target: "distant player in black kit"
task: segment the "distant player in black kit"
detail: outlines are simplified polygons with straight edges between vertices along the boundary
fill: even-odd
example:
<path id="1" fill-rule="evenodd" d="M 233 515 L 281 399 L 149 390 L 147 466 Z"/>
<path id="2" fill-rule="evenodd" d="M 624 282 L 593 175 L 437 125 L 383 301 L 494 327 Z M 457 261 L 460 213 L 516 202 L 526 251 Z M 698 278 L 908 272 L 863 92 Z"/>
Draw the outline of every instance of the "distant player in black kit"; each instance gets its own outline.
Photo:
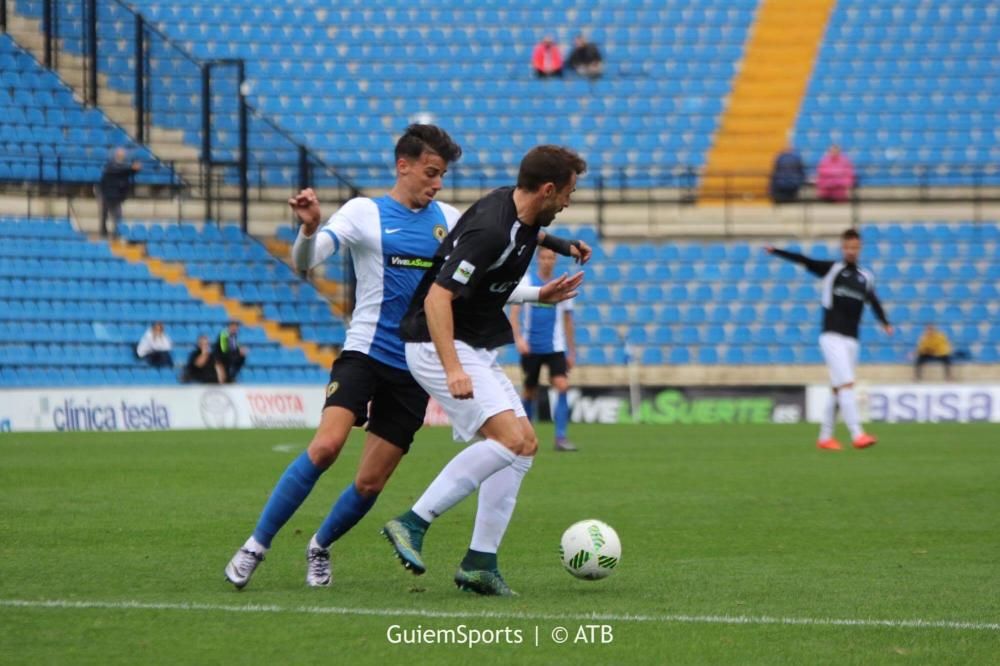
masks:
<path id="1" fill-rule="evenodd" d="M 529 267 L 537 244 L 549 246 L 558 239 L 540 233 L 569 204 L 578 176 L 586 170 L 586 162 L 571 150 L 554 146 L 538 146 L 527 153 L 520 164 L 517 186 L 498 189 L 473 204 L 446 238 L 416 292 L 401 326 L 409 370 L 420 385 L 443 406 L 453 425 L 455 439 L 471 443 L 447 464 L 409 511 L 386 524 L 383 531 L 404 566 L 419 575 L 426 570 L 421 555 L 423 537 L 432 521 L 479 488 L 478 508 L 471 544 L 454 579 L 458 587 L 481 594 L 509 596 L 513 594 L 499 573 L 496 553 L 514 510 L 521 481 L 531 466 L 538 442 L 519 395 L 497 361 L 497 348 L 513 342 L 513 333 L 503 308 Z M 567 279 L 561 295 L 563 299 L 574 296 L 583 276 L 579 273 Z"/>
<path id="2" fill-rule="evenodd" d="M 855 373 L 859 350 L 858 340 L 859 326 L 865 303 L 869 303 L 886 333 L 892 336 L 893 330 L 876 295 L 873 274 L 857 265 L 862 243 L 857 230 L 849 229 L 841 235 L 842 261 L 817 260 L 769 246 L 765 248 L 767 252 L 804 265 L 811 273 L 822 278 L 822 302 L 824 313 L 819 344 L 830 374 L 832 393 L 823 417 L 817 447 L 826 450 L 841 450 L 841 445 L 833 436 L 838 405 L 853 439 L 853 447 L 860 449 L 874 445 L 878 440 L 863 430 L 854 389 Z"/>

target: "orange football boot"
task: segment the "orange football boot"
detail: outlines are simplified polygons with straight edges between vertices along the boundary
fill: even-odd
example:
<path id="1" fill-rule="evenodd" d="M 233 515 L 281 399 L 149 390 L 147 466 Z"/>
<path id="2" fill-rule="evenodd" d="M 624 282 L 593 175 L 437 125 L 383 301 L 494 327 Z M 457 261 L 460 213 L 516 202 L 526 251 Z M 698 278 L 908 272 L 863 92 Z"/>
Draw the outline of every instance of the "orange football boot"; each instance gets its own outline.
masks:
<path id="1" fill-rule="evenodd" d="M 862 449 L 870 447 L 876 444 L 878 440 L 875 436 L 865 433 L 864 433 L 853 441 L 854 448 L 858 449 Z"/>
<path id="2" fill-rule="evenodd" d="M 839 451 L 843 449 L 839 441 L 832 437 L 827 439 L 818 441 L 817 444 L 817 448 L 824 450 Z"/>

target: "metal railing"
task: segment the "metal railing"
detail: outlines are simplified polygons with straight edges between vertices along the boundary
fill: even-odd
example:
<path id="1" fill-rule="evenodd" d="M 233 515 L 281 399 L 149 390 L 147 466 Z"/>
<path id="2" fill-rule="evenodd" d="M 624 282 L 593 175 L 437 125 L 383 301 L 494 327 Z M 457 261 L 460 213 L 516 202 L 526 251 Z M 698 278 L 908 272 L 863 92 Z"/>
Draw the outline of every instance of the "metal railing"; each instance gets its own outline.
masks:
<path id="1" fill-rule="evenodd" d="M 132 122 L 125 126 L 138 144 L 157 145 L 153 130 L 175 130 L 183 133 L 185 143 L 199 150 L 197 165 L 178 160 L 172 163 L 190 182 L 190 195 L 205 199 L 206 213 L 216 205 L 218 197 L 232 198 L 230 185 L 236 185 L 242 209 L 241 222 L 246 229 L 252 167 L 266 162 L 293 164 L 294 173 L 285 179 L 299 187 L 309 185 L 318 177 L 354 194 L 360 190 L 306 145 L 281 128 L 276 121 L 255 108 L 246 97 L 246 71 L 243 59 L 200 60 L 121 0 L 21 0 L 40 13 L 43 35 L 44 65 L 57 69 L 60 49 L 64 49 L 82 59 L 84 70 L 81 84 L 84 101 L 91 106 L 105 102 L 99 98 L 99 81 L 103 76 L 109 89 L 129 97 L 133 108 Z M 130 38 L 104 37 L 98 29 L 98 21 L 123 23 Z M 8 0 L 0 0 L 0 29 L 6 30 Z"/>
<path id="2" fill-rule="evenodd" d="M 250 151 L 245 165 L 234 159 L 225 159 L 227 152 L 211 160 L 176 161 L 152 166 L 138 181 L 141 186 L 164 189 L 172 196 L 183 196 L 189 201 L 203 196 L 206 219 L 223 219 L 219 208 L 226 203 L 281 203 L 303 186 L 317 187 L 330 204 L 341 203 L 362 193 L 351 181 L 367 180 L 369 190 L 386 190 L 393 180 L 391 163 L 340 164 L 333 167 L 300 146 L 270 159 L 260 151 Z M 614 221 L 608 219 L 609 207 L 635 206 L 650 209 L 666 205 L 689 209 L 708 200 L 723 206 L 728 221 L 742 202 L 766 200 L 769 174 L 761 172 L 714 173 L 706 184 L 700 169 L 692 166 L 632 165 L 624 167 L 593 166 L 579 182 L 576 203 L 593 206 L 599 232 Z M 979 221 L 982 205 L 1000 203 L 1000 165 L 855 165 L 856 182 L 845 201 L 840 202 L 854 223 L 860 222 L 863 206 L 870 204 L 969 204 L 972 218 Z M 32 181 L 67 190 L 84 183 L 71 177 L 75 167 L 94 167 L 95 161 L 54 156 L 0 156 L 0 183 L 19 184 Z M 451 165 L 440 198 L 456 205 L 468 205 L 495 187 L 516 182 L 517 165 L 458 164 Z M 800 205 L 805 219 L 815 207 L 827 205 L 810 181 L 804 184 L 793 203 Z M 252 132 L 261 126 L 272 133 L 284 131 L 249 109 L 248 126 Z M 189 186 L 178 174 L 197 174 Z M 18 165 L 19 178 L 3 177 Z M 163 174 L 152 183 L 149 173 Z M 752 189 L 746 186 L 749 178 L 756 184 Z M 343 174 L 355 177 L 348 181 Z"/>

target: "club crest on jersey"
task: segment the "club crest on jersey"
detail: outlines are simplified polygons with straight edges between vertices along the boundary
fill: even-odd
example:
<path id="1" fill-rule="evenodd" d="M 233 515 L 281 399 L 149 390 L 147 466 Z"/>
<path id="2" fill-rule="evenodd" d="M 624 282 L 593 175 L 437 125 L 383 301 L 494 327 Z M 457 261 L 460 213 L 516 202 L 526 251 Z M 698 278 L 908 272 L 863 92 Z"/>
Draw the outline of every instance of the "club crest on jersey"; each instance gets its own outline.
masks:
<path id="1" fill-rule="evenodd" d="M 452 276 L 452 279 L 462 284 L 468 284 L 475 270 L 475 266 L 468 261 L 462 260 Z"/>
<path id="2" fill-rule="evenodd" d="M 334 381 L 327 385 L 326 393 L 326 397 L 328 398 L 335 394 L 339 387 L 339 381 Z"/>
<path id="3" fill-rule="evenodd" d="M 447 228 L 443 225 L 438 224 L 434 226 L 432 233 L 435 239 L 442 242 L 447 235 Z"/>

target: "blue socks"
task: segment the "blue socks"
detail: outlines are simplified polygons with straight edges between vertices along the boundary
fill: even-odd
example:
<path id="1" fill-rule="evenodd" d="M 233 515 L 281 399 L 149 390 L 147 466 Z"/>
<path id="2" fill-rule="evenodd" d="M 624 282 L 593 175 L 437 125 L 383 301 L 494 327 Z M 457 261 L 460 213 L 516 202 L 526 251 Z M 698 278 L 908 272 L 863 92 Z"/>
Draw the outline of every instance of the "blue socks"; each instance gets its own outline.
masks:
<path id="1" fill-rule="evenodd" d="M 534 421 L 534 400 L 529 399 L 522 397 L 522 404 L 527 417 L 529 421 Z"/>
<path id="2" fill-rule="evenodd" d="M 555 432 L 556 439 L 565 439 L 567 435 L 567 431 L 570 418 L 570 413 L 567 394 L 564 392 L 559 394 L 554 412 Z"/>
<path id="3" fill-rule="evenodd" d="M 264 547 L 270 548 L 273 537 L 279 531 L 305 500 L 323 471 L 315 466 L 309 458 L 307 452 L 303 453 L 291 463 L 279 480 L 263 510 L 252 537 Z"/>
<path id="4" fill-rule="evenodd" d="M 377 498 L 377 494 L 370 497 L 366 497 L 360 494 L 352 482 L 342 493 L 323 522 L 316 534 L 316 541 L 322 548 L 327 548 L 360 521 L 373 506 Z"/>

